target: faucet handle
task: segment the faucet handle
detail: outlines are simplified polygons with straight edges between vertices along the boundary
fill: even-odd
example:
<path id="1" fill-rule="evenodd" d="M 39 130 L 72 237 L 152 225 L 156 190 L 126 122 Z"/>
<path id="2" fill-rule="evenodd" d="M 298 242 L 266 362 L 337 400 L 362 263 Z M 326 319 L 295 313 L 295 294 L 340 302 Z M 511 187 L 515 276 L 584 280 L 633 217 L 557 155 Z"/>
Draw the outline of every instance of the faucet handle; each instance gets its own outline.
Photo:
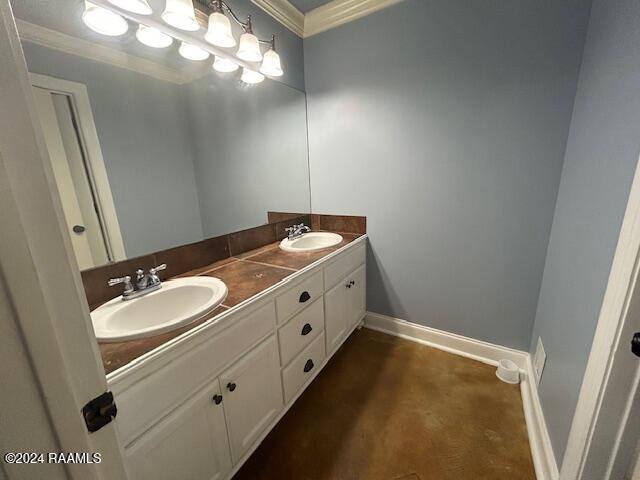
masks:
<path id="1" fill-rule="evenodd" d="M 157 272 L 161 271 L 166 270 L 167 266 L 167 264 L 165 263 L 160 265 L 159 265 L 150 269 L 149 272 L 151 275 L 155 275 Z"/>
<path id="2" fill-rule="evenodd" d="M 131 277 L 128 275 L 125 276 L 116 278 L 109 279 L 107 283 L 110 287 L 113 286 L 120 284 L 124 284 L 124 291 L 125 293 L 129 293 L 134 291 L 133 287 L 131 283 Z"/>

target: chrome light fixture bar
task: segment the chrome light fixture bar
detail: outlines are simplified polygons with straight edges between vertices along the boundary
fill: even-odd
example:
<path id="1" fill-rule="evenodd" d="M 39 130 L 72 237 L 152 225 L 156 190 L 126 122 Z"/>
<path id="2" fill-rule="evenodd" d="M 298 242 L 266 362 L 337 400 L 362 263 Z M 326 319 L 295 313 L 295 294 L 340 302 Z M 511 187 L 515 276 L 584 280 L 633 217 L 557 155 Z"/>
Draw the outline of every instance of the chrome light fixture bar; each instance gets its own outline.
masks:
<path id="1" fill-rule="evenodd" d="M 203 33 L 199 23 L 197 30 L 190 24 L 191 18 L 196 19 L 192 0 L 166 0 L 166 6 L 161 15 L 131 6 L 145 5 L 147 0 L 85 0 L 86 4 L 83 19 L 88 26 L 99 33 L 112 36 L 125 34 L 128 28 L 127 20 L 139 24 L 138 31 L 157 32 L 177 41 L 181 47 L 179 53 L 185 58 L 196 61 L 203 61 L 213 54 L 214 58 L 213 68 L 220 72 L 232 72 L 242 67 L 242 80 L 252 84 L 262 82 L 264 75 L 275 77 L 283 75 L 279 56 L 275 50 L 275 35 L 269 40 L 262 40 L 254 36 L 251 15 L 243 23 L 223 0 L 196 0 L 211 11 L 207 30 Z M 229 17 L 242 28 L 243 32 L 239 40 L 238 50 L 235 55 L 227 50 L 237 45 L 231 29 Z M 172 13 L 184 13 L 184 18 L 178 18 L 174 26 L 166 20 L 168 10 Z M 268 50 L 262 55 L 260 45 L 268 45 Z M 108 22 L 107 29 L 100 23 L 104 17 Z M 185 25 L 189 25 L 190 30 L 185 29 Z M 156 42 L 152 42 L 157 49 Z"/>

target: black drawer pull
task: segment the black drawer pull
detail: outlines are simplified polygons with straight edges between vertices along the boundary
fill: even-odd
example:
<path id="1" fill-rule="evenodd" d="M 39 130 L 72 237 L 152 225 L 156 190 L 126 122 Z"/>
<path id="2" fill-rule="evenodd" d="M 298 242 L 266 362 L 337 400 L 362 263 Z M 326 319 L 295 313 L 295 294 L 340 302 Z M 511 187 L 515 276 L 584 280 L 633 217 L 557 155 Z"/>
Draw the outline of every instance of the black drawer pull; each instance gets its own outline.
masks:
<path id="1" fill-rule="evenodd" d="M 222 395 L 218 394 L 217 394 L 213 396 L 212 399 L 215 404 L 218 405 L 222 402 L 223 398 Z"/>
<path id="2" fill-rule="evenodd" d="M 303 303 L 309 300 L 311 297 L 308 291 L 304 291 L 300 296 L 299 298 L 299 302 L 302 303 Z"/>
<path id="3" fill-rule="evenodd" d="M 312 370 L 314 366 L 313 360 L 312 359 L 308 359 L 304 367 L 304 372 L 306 373 Z"/>
<path id="4" fill-rule="evenodd" d="M 312 330 L 311 324 L 307 323 L 303 326 L 301 333 L 302 336 L 305 336 L 309 334 Z"/>
<path id="5" fill-rule="evenodd" d="M 227 384 L 227 389 L 232 392 L 236 389 L 236 384 L 231 382 Z"/>

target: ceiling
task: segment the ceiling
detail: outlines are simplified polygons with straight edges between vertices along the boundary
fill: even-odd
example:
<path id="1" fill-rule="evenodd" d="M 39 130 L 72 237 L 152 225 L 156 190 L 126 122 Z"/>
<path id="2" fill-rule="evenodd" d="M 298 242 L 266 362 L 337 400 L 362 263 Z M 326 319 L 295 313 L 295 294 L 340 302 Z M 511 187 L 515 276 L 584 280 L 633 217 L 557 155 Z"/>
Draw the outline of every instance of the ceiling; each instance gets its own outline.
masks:
<path id="1" fill-rule="evenodd" d="M 306 13 L 313 9 L 330 2 L 330 0 L 289 0 L 291 4 L 292 4 L 299 10 L 303 13 Z"/>

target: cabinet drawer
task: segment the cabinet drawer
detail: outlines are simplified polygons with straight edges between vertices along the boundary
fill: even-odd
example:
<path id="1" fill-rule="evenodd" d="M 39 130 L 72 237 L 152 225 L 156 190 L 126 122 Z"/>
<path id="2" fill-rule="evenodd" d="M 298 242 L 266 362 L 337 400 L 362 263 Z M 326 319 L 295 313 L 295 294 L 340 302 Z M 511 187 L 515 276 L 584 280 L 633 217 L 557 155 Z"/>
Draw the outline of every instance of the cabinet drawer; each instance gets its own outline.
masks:
<path id="1" fill-rule="evenodd" d="M 182 402 L 187 395 L 225 366 L 245 352 L 253 345 L 275 329 L 275 310 L 273 302 L 268 302 L 250 313 L 241 315 L 226 328 L 192 348 L 177 359 L 171 361 L 156 371 L 136 382 L 120 393 L 115 392 L 118 414 L 116 421 L 125 444 L 154 423 L 170 409 Z"/>
<path id="2" fill-rule="evenodd" d="M 366 259 L 366 255 L 365 244 L 357 247 L 353 250 L 340 256 L 339 258 L 324 269 L 324 282 L 325 290 L 328 290 L 334 286 L 348 274 L 353 271 L 359 266 L 365 263 Z"/>
<path id="3" fill-rule="evenodd" d="M 314 339 L 321 333 L 324 328 L 324 311 L 322 298 L 318 298 L 314 303 L 291 319 L 287 324 L 280 328 L 279 335 L 281 365 L 285 366 Z"/>
<path id="4" fill-rule="evenodd" d="M 286 368 L 282 371 L 285 396 L 285 402 L 288 403 L 311 376 L 315 374 L 322 364 L 325 357 L 325 347 L 324 334 L 322 333 Z"/>
<path id="5" fill-rule="evenodd" d="M 321 297 L 323 290 L 322 272 L 319 271 L 310 277 L 295 285 L 285 292 L 277 297 L 276 302 L 277 308 L 278 322 L 281 323 L 285 321 L 294 314 L 310 304 L 316 299 Z"/>

